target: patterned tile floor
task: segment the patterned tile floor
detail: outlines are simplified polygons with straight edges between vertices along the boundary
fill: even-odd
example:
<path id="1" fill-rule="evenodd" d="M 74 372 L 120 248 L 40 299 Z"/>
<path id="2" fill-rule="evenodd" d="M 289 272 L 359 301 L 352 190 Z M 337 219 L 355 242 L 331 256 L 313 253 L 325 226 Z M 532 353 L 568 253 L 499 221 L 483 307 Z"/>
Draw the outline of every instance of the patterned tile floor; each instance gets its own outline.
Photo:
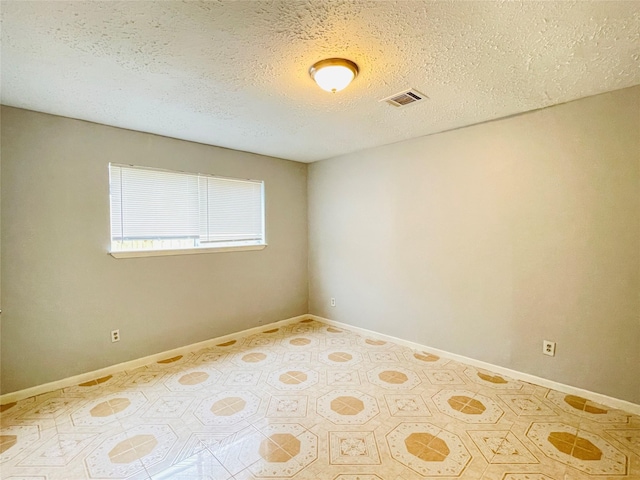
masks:
<path id="1" fill-rule="evenodd" d="M 3 406 L 0 445 L 1 478 L 6 479 L 74 479 L 93 478 L 249 480 L 253 479 L 400 480 L 447 478 L 501 480 L 640 479 L 640 417 L 598 405 L 584 399 L 504 377 L 430 354 L 366 337 L 311 320 L 306 320 L 122 373 Z"/>

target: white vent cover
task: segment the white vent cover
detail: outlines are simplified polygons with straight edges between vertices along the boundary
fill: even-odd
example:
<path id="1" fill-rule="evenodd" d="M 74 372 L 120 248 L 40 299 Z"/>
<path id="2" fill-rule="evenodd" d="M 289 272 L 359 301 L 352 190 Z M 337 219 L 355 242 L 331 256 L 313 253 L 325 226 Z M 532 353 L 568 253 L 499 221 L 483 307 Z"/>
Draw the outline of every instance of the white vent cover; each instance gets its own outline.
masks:
<path id="1" fill-rule="evenodd" d="M 424 100 L 428 98 L 427 96 L 414 89 L 411 89 L 398 93 L 386 98 L 380 100 L 380 102 L 386 102 L 396 107 L 405 107 Z"/>

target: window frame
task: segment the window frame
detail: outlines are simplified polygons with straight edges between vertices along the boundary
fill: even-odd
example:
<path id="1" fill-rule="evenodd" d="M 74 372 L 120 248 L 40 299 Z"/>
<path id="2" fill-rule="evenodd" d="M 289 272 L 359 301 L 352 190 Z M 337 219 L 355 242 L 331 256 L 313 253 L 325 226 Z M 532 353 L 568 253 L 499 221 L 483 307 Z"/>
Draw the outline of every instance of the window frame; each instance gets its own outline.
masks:
<path id="1" fill-rule="evenodd" d="M 114 258 L 126 258 L 147 257 L 164 256 L 185 255 L 263 250 L 268 246 L 267 242 L 266 223 L 266 186 L 264 180 L 259 180 L 226 176 L 200 172 L 196 173 L 180 170 L 176 170 L 113 162 L 108 163 L 109 190 L 109 248 L 107 253 Z M 213 246 L 208 243 L 204 246 L 167 249 L 141 250 L 112 250 L 113 237 L 111 212 L 112 204 L 111 196 L 112 192 L 111 170 L 111 166 L 122 167 L 189 175 L 201 177 L 210 177 L 225 180 L 249 182 L 261 184 L 262 242 L 253 244 L 235 245 L 224 244 L 219 246 Z"/>

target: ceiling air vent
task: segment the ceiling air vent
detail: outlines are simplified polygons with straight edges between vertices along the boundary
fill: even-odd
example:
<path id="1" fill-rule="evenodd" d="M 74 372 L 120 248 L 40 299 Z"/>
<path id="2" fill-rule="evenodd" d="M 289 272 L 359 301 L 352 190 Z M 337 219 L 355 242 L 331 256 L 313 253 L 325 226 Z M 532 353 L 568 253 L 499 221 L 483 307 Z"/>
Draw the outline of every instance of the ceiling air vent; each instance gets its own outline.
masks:
<path id="1" fill-rule="evenodd" d="M 411 89 L 404 91 L 383 99 L 379 102 L 386 102 L 393 106 L 398 107 L 405 107 L 412 104 L 422 101 L 428 98 L 427 96 L 421 93 L 414 89 Z"/>

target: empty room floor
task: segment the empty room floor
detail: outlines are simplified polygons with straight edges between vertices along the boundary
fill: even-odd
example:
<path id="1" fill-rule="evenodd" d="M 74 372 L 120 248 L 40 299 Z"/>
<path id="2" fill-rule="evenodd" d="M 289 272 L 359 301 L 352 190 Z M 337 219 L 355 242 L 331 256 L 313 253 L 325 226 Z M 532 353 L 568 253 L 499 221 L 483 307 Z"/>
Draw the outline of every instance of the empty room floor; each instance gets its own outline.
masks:
<path id="1" fill-rule="evenodd" d="M 427 353 L 361 335 L 312 320 L 299 322 L 197 351 L 133 370 L 3 406 L 0 450 L 2 479 L 202 479 L 223 480 L 230 479 L 407 480 L 427 478 L 452 478 L 497 480 L 640 479 L 640 417 L 574 396 L 501 376 Z"/>

